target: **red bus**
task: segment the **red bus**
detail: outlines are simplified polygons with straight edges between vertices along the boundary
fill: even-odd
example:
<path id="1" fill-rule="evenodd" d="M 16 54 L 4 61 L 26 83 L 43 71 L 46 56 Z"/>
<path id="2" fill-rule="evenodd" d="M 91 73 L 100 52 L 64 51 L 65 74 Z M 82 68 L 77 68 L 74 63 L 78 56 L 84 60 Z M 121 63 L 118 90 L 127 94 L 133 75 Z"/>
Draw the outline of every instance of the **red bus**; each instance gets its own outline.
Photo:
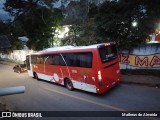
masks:
<path id="1" fill-rule="evenodd" d="M 117 50 L 115 43 L 105 43 L 101 44 L 98 44 L 89 46 L 81 47 L 66 47 L 50 48 L 30 55 L 26 56 L 26 60 L 28 72 L 29 76 L 31 76 L 37 79 L 42 79 L 48 81 L 54 82 L 59 84 L 64 85 L 70 90 L 73 90 L 74 88 L 82 90 L 100 94 L 104 93 L 111 88 L 116 85 L 120 82 L 120 72 L 119 61 L 118 57 Z"/>

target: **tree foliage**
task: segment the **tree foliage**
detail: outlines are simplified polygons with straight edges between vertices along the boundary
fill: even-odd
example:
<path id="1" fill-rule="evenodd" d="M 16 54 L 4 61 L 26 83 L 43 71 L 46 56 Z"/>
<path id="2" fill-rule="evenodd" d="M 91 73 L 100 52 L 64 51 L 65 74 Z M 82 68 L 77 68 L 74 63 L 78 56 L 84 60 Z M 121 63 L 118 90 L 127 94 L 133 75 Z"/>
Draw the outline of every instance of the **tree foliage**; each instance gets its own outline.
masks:
<path id="1" fill-rule="evenodd" d="M 39 50 L 49 47 L 52 45 L 53 45 L 53 39 L 55 29 L 59 26 L 62 19 L 62 14 L 60 10 L 52 8 L 52 3 L 58 0 L 16 0 L 15 1 L 11 0 L 6 0 L 5 6 L 5 10 L 9 12 L 11 15 L 15 17 L 14 21 L 12 22 L 11 26 L 13 26 L 16 24 L 17 24 L 22 27 L 22 28 L 24 32 L 20 35 L 22 36 L 26 35 L 29 39 L 29 40 L 27 43 L 27 45 L 30 49 Z"/>
<path id="2" fill-rule="evenodd" d="M 11 47 L 9 48 L 5 48 L 2 50 L 0 51 L 7 53 L 8 53 L 13 50 L 18 49 L 22 49 L 23 47 L 22 42 L 19 40 L 18 39 L 19 35 L 24 31 L 22 29 L 19 25 L 15 24 L 15 25 L 8 28 L 8 25 L 11 23 L 9 21 L 7 22 L 0 21 L 0 29 L 1 27 L 0 31 L 0 35 L 6 35 L 8 38 L 11 44 Z"/>
<path id="3" fill-rule="evenodd" d="M 80 25 L 84 23 L 85 22 L 86 22 L 88 15 L 88 4 L 87 0 L 81 0 L 79 1 L 70 1 L 70 2 L 67 7 L 64 11 L 65 20 L 65 24 L 69 24 Z"/>
<path id="4" fill-rule="evenodd" d="M 65 15 L 64 22 L 66 24 L 72 25 L 70 27 L 69 36 L 65 37 L 67 38 L 62 39 L 62 45 L 87 45 L 95 43 L 94 37 L 94 29 L 95 31 L 94 20 L 89 18 L 93 17 L 96 13 L 96 5 L 94 4 L 90 4 L 88 0 L 81 0 L 79 1 L 71 1 L 68 5 L 66 9 L 64 10 Z"/>
<path id="5" fill-rule="evenodd" d="M 158 25 L 160 20 L 160 0 L 133 0 L 135 1 L 127 0 L 107 0 L 101 4 L 96 4 L 88 2 L 91 0 L 86 0 L 72 1 L 68 2 L 68 0 L 62 0 L 62 7 L 61 5 L 62 13 L 59 9 L 53 9 L 51 3 L 58 0 L 6 0 L 5 9 L 7 11 L 12 15 L 15 16 L 15 20 L 12 22 L 12 26 L 18 26 L 17 31 L 17 35 L 27 35 L 30 39 L 27 44 L 29 48 L 33 49 L 38 50 L 51 46 L 53 46 L 53 41 L 56 31 L 60 24 L 62 19 L 62 14 L 63 12 L 64 18 L 63 24 L 71 25 L 70 28 L 69 34 L 66 38 L 62 39 L 62 45 L 74 44 L 79 45 L 87 45 L 97 43 L 107 42 L 111 41 L 115 41 L 120 49 L 130 49 L 133 47 L 145 42 L 146 38 L 152 33 L 154 32 Z M 137 26 L 132 26 L 132 22 L 138 22 Z M 69 5 L 65 8 L 65 3 Z"/>
<path id="6" fill-rule="evenodd" d="M 121 49 L 129 49 L 139 44 L 144 43 L 145 39 L 149 36 L 149 34 L 153 33 L 157 25 L 157 22 L 160 21 L 160 9 L 159 4 L 160 6 L 160 1 L 158 0 L 153 0 L 155 1 L 149 0 L 136 0 L 132 1 L 128 0 L 114 0 L 110 1 L 107 1 L 102 4 L 99 8 L 97 16 L 95 18 L 97 29 L 97 36 L 99 37 L 100 41 L 100 42 L 115 41 Z M 131 22 L 137 22 L 137 26 L 133 27 Z"/>
<path id="7" fill-rule="evenodd" d="M 27 36 L 31 39 L 28 42 L 28 47 L 36 50 L 40 50 L 44 48 L 50 47 L 53 41 L 52 39 L 54 35 L 55 34 L 53 34 L 56 28 L 60 25 L 60 21 L 62 16 L 60 11 L 57 9 L 56 9 L 53 11 L 49 11 L 48 9 L 44 8 L 39 8 L 41 9 L 37 9 L 32 13 L 32 17 L 29 16 L 31 15 L 27 15 L 23 22 L 24 24 L 25 29 L 27 33 Z"/>

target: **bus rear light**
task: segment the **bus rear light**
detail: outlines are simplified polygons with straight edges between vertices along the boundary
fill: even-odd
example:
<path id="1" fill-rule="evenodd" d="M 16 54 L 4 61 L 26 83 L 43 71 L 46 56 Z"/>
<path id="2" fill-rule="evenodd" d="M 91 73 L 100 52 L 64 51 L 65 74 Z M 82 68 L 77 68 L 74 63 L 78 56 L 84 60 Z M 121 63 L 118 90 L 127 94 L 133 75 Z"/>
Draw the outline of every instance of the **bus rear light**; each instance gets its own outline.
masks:
<path id="1" fill-rule="evenodd" d="M 98 79 L 101 80 L 102 79 L 101 72 L 99 69 L 98 74 Z"/>
<path id="2" fill-rule="evenodd" d="M 109 46 L 110 44 L 111 43 L 106 43 L 105 46 Z"/>
<path id="3" fill-rule="evenodd" d="M 98 74 L 99 75 L 101 75 L 101 71 L 99 69 Z"/>
<path id="4" fill-rule="evenodd" d="M 98 87 L 97 90 L 98 91 L 99 91 Z"/>
<path id="5" fill-rule="evenodd" d="M 102 85 L 102 80 L 101 71 L 99 69 L 98 74 L 98 79 L 99 85 Z"/>
<path id="6" fill-rule="evenodd" d="M 101 80 L 102 79 L 101 75 L 98 75 L 98 79 Z"/>

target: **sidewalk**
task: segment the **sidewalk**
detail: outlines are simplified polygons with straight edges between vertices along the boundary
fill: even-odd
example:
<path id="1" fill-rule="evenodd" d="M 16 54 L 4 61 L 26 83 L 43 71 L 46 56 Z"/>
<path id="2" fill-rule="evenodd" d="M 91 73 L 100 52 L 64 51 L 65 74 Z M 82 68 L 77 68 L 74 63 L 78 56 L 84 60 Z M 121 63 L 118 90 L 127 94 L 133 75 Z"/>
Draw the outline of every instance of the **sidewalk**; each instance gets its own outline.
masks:
<path id="1" fill-rule="evenodd" d="M 10 62 L 4 61 L 2 61 L 0 59 L 0 64 L 6 65 L 13 66 L 19 63 Z"/>
<path id="2" fill-rule="evenodd" d="M 148 86 L 160 88 L 160 77 L 147 75 L 140 75 L 126 74 L 122 74 L 122 83 L 129 84 L 135 84 Z"/>

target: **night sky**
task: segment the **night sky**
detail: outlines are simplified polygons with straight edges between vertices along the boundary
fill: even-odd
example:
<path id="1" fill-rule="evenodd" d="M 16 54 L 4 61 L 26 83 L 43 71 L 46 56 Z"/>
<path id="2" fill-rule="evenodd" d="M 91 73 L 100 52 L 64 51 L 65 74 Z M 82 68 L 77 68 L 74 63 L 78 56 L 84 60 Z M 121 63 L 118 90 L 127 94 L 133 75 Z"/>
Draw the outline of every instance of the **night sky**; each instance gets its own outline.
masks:
<path id="1" fill-rule="evenodd" d="M 6 0 L 0 0 L 0 20 L 6 20 L 11 18 L 7 12 L 5 11 L 4 11 L 3 7 L 4 7 L 3 3 L 4 4 Z M 53 5 L 55 6 L 53 7 L 58 7 L 56 8 L 60 7 L 60 1 L 59 1 Z"/>
<path id="2" fill-rule="evenodd" d="M 6 12 L 5 12 L 3 8 L 5 6 L 3 5 L 5 2 L 5 0 L 0 0 L 0 20 L 5 20 L 10 18 L 9 14 Z"/>

